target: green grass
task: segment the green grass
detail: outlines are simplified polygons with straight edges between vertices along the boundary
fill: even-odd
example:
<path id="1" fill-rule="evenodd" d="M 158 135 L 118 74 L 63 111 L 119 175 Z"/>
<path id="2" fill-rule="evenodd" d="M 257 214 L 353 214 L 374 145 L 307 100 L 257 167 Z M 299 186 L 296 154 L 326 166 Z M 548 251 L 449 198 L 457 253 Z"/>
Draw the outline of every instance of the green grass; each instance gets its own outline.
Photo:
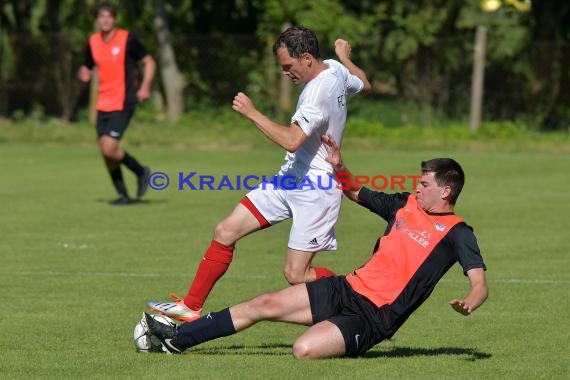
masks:
<path id="1" fill-rule="evenodd" d="M 452 155 L 464 166 L 468 181 L 456 209 L 475 229 L 488 269 L 490 296 L 486 304 L 469 318 L 461 317 L 446 304 L 449 299 L 465 296 L 469 285 L 456 264 L 443 279 L 432 296 L 390 341 L 379 344 L 364 358 L 298 362 L 291 357 L 291 345 L 304 327 L 264 322 L 238 335 L 204 344 L 181 356 L 136 354 L 132 340 L 132 330 L 148 300 L 166 299 L 169 290 L 184 294 L 216 224 L 241 199 L 244 191 L 177 191 L 173 186 L 163 191 L 150 191 L 144 203 L 120 208 L 107 205 L 114 193 L 94 145 L 0 143 L 0 160 L 3 170 L 0 180 L 0 285 L 4 310 L 0 318 L 0 371 L 2 378 L 65 378 L 330 379 L 334 378 L 439 379 L 445 378 L 564 379 L 569 377 L 570 265 L 568 175 L 570 156 L 561 154 L 475 152 L 444 148 L 428 151 L 345 148 L 345 158 L 354 172 L 365 174 L 417 174 L 420 159 Z M 282 274 L 289 224 L 284 223 L 245 238 L 239 244 L 233 264 L 215 288 L 205 307 L 214 311 L 261 293 L 286 286 Z M 282 159 L 282 151 L 267 144 L 262 150 L 192 150 L 131 146 L 131 153 L 174 178 L 179 171 L 215 175 L 273 174 Z M 344 273 L 362 264 L 369 256 L 374 241 L 383 231 L 386 223 L 356 205 L 345 202 L 337 228 L 339 251 L 318 255 L 317 262 Z M 130 187 L 134 190 L 134 178 L 126 172 Z"/>
<path id="2" fill-rule="evenodd" d="M 345 148 L 376 150 L 381 145 L 384 149 L 409 150 L 440 150 L 482 152 L 513 152 L 570 153 L 570 135 L 568 131 L 540 132 L 537 126 L 529 122 L 515 121 L 484 121 L 477 132 L 470 131 L 467 121 L 458 118 L 450 119 L 434 112 L 433 120 L 428 123 L 421 123 L 422 113 L 413 105 L 396 102 L 361 99 L 357 97 L 352 105 L 346 131 Z M 139 108 L 129 128 L 128 139 L 130 146 L 149 148 L 200 149 L 248 150 L 260 148 L 267 149 L 268 141 L 250 122 L 239 116 L 229 107 L 199 107 L 184 114 L 177 123 L 169 123 L 159 116 L 149 103 Z M 82 116 L 78 122 L 65 125 L 54 119 L 31 117 L 10 120 L 0 119 L 0 143 L 50 143 L 92 146 L 95 136 L 94 126 Z M 275 121 L 288 124 L 288 115 Z"/>

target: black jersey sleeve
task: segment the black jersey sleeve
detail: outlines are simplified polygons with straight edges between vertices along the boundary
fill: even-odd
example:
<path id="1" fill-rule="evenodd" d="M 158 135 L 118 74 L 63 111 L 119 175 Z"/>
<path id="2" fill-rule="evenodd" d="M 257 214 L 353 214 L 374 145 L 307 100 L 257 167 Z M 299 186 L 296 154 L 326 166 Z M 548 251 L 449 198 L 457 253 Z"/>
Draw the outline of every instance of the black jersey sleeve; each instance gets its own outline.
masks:
<path id="1" fill-rule="evenodd" d="M 458 223 L 449 233 L 453 242 L 453 246 L 463 270 L 464 276 L 470 269 L 479 268 L 486 269 L 476 238 L 471 227 L 464 223 Z"/>
<path id="2" fill-rule="evenodd" d="M 89 42 L 88 42 L 85 47 L 85 54 L 84 61 L 84 65 L 91 70 L 95 66 L 95 62 L 92 53 L 91 48 Z"/>
<path id="3" fill-rule="evenodd" d="M 377 191 L 373 191 L 365 187 L 360 189 L 358 196 L 359 203 L 364 207 L 368 208 L 372 212 L 377 214 L 385 220 L 390 221 L 396 212 L 405 205 L 410 194 L 406 192 L 402 193 L 389 194 Z"/>
<path id="4" fill-rule="evenodd" d="M 136 61 L 139 61 L 144 58 L 148 54 L 146 50 L 139 40 L 138 38 L 137 38 L 129 32 L 127 39 L 127 54 Z"/>

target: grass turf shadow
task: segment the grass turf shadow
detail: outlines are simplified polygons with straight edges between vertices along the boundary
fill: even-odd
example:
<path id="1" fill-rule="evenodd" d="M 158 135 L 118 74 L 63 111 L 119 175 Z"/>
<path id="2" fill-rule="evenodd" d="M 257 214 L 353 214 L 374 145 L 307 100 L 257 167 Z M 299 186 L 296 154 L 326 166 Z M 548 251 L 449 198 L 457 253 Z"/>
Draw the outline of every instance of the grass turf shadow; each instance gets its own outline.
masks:
<path id="1" fill-rule="evenodd" d="M 129 203 L 121 205 L 114 205 L 112 204 L 115 199 L 105 199 L 99 198 L 95 201 L 99 203 L 104 203 L 110 206 L 117 207 L 119 208 L 122 207 L 139 206 L 156 204 L 167 203 L 170 201 L 166 199 L 137 199 L 135 198 L 131 199 Z"/>
<path id="2" fill-rule="evenodd" d="M 223 346 L 208 348 L 194 348 L 189 350 L 190 353 L 204 355 L 251 355 L 255 356 L 257 355 L 280 356 L 291 356 L 291 352 L 292 348 L 291 344 L 286 344 L 276 343 L 274 344 L 269 344 L 253 345 L 249 346 L 245 345 L 239 345 Z"/>
<path id="3" fill-rule="evenodd" d="M 489 353 L 480 351 L 475 348 L 453 347 L 426 348 L 410 347 L 396 347 L 386 350 L 379 349 L 380 347 L 367 352 L 358 358 L 400 358 L 422 356 L 466 356 L 465 360 L 473 361 L 478 360 L 488 359 L 493 356 Z M 206 348 L 196 348 L 189 351 L 194 354 L 205 355 L 257 355 L 280 356 L 290 356 L 292 348 L 290 344 L 275 343 L 277 344 L 267 344 L 247 346 L 248 345 L 236 345 Z"/>
<path id="4" fill-rule="evenodd" d="M 414 347 L 394 347 L 387 350 L 377 349 L 373 349 L 364 354 L 362 357 L 367 358 L 376 358 L 380 357 L 393 358 L 400 358 L 422 356 L 441 356 L 445 355 L 450 356 L 466 356 L 466 360 L 472 361 L 479 360 L 488 359 L 493 356 L 489 353 L 480 351 L 474 348 L 454 347 L 424 348 Z"/>

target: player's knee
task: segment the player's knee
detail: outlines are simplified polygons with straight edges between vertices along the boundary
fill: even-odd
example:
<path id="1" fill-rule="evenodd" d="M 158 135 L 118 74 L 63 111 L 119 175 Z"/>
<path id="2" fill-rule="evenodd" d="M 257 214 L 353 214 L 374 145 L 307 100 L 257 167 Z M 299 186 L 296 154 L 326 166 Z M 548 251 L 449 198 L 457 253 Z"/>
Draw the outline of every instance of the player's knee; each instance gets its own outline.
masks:
<path id="1" fill-rule="evenodd" d="M 214 232 L 214 240 L 222 243 L 228 245 L 235 243 L 234 232 L 225 220 L 223 220 L 216 225 Z"/>
<path id="2" fill-rule="evenodd" d="M 264 309 L 271 305 L 272 299 L 270 295 L 268 294 L 263 294 L 261 295 L 256 297 L 251 301 L 252 305 L 255 309 Z"/>
<path id="3" fill-rule="evenodd" d="M 297 271 L 287 267 L 284 270 L 284 275 L 287 281 L 290 285 L 294 285 L 306 282 L 305 273 L 306 272 Z"/>
<path id="4" fill-rule="evenodd" d="M 308 359 L 312 358 L 312 352 L 311 345 L 305 340 L 299 340 L 294 343 L 292 351 L 294 358 L 299 359 Z"/>
<path id="5" fill-rule="evenodd" d="M 258 315 L 258 319 L 263 319 L 270 320 L 274 317 L 279 313 L 279 309 L 280 302 L 278 297 L 273 293 L 269 293 L 267 294 L 263 294 L 257 297 L 250 301 L 250 310 L 256 310 Z"/>
<path id="6" fill-rule="evenodd" d="M 108 147 L 104 145 L 101 145 L 100 147 L 100 151 L 102 155 L 106 158 L 111 158 L 112 152 L 112 150 Z"/>
<path id="7" fill-rule="evenodd" d="M 117 147 L 106 145 L 101 145 L 100 148 L 101 152 L 104 157 L 109 159 L 118 160 L 119 156 L 119 151 Z"/>

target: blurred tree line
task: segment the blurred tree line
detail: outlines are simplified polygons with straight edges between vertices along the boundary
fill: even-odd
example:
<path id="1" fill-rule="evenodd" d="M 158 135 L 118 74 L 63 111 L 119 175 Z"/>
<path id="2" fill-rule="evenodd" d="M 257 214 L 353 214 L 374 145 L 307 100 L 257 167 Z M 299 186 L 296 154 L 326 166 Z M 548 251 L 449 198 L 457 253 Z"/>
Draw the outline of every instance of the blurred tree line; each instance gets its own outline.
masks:
<path id="1" fill-rule="evenodd" d="M 488 30 L 484 94 L 484 119 L 509 120 L 523 118 L 543 130 L 570 129 L 570 1 L 534 0 L 530 12 L 521 12 L 506 3 L 494 13 L 483 12 L 480 0 L 250 0 L 118 0 L 118 25 L 135 33 L 159 63 L 155 88 L 165 113 L 174 119 L 186 109 L 204 105 L 229 104 L 236 91 L 244 90 L 274 112 L 291 105 L 283 101 L 284 86 L 280 83 L 280 72 L 271 54 L 271 45 L 286 24 L 304 25 L 316 31 L 320 39 L 323 57 L 334 56 L 333 41 L 340 36 L 353 44 L 353 58 L 368 72 L 374 87 L 373 96 L 412 102 L 424 110 L 428 120 L 432 111 L 455 117 L 464 117 L 469 110 L 474 34 L 477 26 L 486 26 Z M 88 35 L 94 32 L 94 12 L 97 0 L 0 0 L 0 115 L 11 117 L 15 112 L 58 117 L 71 122 L 88 104 L 89 92 L 76 78 L 77 69 L 82 64 Z"/>

